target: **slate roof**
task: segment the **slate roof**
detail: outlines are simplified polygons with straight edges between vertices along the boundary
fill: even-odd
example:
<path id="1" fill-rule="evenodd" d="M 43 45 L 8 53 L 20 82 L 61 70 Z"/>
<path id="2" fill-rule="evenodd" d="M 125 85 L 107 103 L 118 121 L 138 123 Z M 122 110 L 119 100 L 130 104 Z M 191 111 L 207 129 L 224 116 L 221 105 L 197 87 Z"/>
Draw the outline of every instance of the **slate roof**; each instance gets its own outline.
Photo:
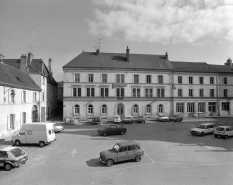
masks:
<path id="1" fill-rule="evenodd" d="M 20 89 L 32 90 L 37 91 L 41 91 L 41 89 L 33 80 L 29 75 L 29 74 L 9 65 L 0 63 L 0 85 L 3 86 L 12 87 Z"/>
<path id="2" fill-rule="evenodd" d="M 216 65 L 210 64 L 210 66 L 214 68 L 220 73 L 233 73 L 233 66 L 225 65 Z"/>
<path id="3" fill-rule="evenodd" d="M 129 54 L 129 62 L 127 62 L 126 57 L 126 53 L 100 53 L 97 56 L 95 52 L 83 52 L 80 54 L 65 65 L 64 64 L 63 69 L 66 68 L 105 68 L 126 69 L 132 69 L 153 70 L 173 70 L 173 68 L 169 60 L 165 59 L 165 55 L 160 55 L 138 54 Z"/>
<path id="4" fill-rule="evenodd" d="M 175 61 L 171 61 L 171 63 L 173 66 L 175 71 L 178 72 L 186 72 L 203 73 L 218 73 L 218 71 L 210 65 L 204 62 L 187 62 Z"/>

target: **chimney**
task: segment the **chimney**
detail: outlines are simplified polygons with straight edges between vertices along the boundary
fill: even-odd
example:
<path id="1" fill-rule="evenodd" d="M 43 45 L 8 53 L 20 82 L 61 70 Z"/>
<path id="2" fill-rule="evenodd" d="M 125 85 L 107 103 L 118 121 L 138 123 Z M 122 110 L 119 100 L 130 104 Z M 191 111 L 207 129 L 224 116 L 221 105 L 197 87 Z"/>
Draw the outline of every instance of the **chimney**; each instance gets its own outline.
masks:
<path id="1" fill-rule="evenodd" d="M 27 58 L 26 54 L 21 56 L 20 66 L 20 70 L 24 72 L 28 72 L 27 69 Z"/>
<path id="2" fill-rule="evenodd" d="M 3 60 L 4 57 L 1 53 L 0 55 L 0 63 L 4 64 L 2 63 L 4 63 Z"/>
<path id="3" fill-rule="evenodd" d="M 129 61 L 129 50 L 127 45 L 126 54 L 126 59 L 128 63 Z"/>
<path id="4" fill-rule="evenodd" d="M 165 55 L 165 59 L 169 60 L 168 59 L 168 55 L 166 51 Z"/>
<path id="5" fill-rule="evenodd" d="M 31 64 L 32 60 L 34 59 L 34 55 L 30 52 L 28 54 L 28 59 L 27 63 L 30 64 Z"/>
<path id="6" fill-rule="evenodd" d="M 100 51 L 97 47 L 96 51 L 96 55 L 99 55 Z"/>
<path id="7" fill-rule="evenodd" d="M 49 69 L 49 74 L 52 78 L 53 74 L 53 62 L 51 58 L 50 57 L 48 61 Z"/>
<path id="8" fill-rule="evenodd" d="M 230 66 L 232 66 L 232 61 L 230 57 L 226 62 L 225 65 Z"/>

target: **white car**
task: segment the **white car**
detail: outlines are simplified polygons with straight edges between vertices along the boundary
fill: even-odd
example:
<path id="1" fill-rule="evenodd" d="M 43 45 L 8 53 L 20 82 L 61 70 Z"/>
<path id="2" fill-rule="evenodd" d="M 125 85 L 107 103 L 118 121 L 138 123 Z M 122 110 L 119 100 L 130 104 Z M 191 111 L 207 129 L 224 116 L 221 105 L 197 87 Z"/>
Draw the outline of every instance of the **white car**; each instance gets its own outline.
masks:
<path id="1" fill-rule="evenodd" d="M 54 132 L 56 133 L 60 132 L 64 130 L 64 127 L 62 125 L 58 125 L 54 124 Z"/>
<path id="2" fill-rule="evenodd" d="M 165 114 L 159 114 L 157 119 L 160 121 L 164 121 L 165 123 L 165 121 L 169 122 L 169 117 L 165 116 Z"/>
<path id="3" fill-rule="evenodd" d="M 193 135 L 198 135 L 203 136 L 205 134 L 209 134 L 214 132 L 217 127 L 218 126 L 214 123 L 203 123 L 199 125 L 194 128 L 190 129 L 190 133 Z"/>
<path id="4" fill-rule="evenodd" d="M 121 119 L 119 115 L 115 115 L 113 118 L 113 122 L 116 123 L 121 123 Z"/>
<path id="5" fill-rule="evenodd" d="M 14 167 L 18 167 L 22 164 L 25 164 L 28 159 L 28 155 L 27 154 L 24 150 L 20 149 L 22 148 L 9 146 L 1 149 L 0 150 L 0 166 L 5 168 L 5 170 L 9 171 Z"/>
<path id="6" fill-rule="evenodd" d="M 214 134 L 216 139 L 219 135 L 219 137 L 224 137 L 226 140 L 228 137 L 232 137 L 233 135 L 233 129 L 229 126 L 219 126 L 215 129 Z"/>

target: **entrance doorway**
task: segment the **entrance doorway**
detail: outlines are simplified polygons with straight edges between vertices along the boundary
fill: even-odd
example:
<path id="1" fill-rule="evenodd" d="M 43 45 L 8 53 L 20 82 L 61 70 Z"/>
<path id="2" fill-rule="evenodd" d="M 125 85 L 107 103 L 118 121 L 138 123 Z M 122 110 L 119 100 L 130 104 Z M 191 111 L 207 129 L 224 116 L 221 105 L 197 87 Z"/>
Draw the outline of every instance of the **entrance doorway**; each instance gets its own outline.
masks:
<path id="1" fill-rule="evenodd" d="M 32 111 L 32 122 L 37 122 L 38 114 L 37 107 L 38 106 L 34 105 Z"/>
<path id="2" fill-rule="evenodd" d="M 120 119 L 124 119 L 124 105 L 120 103 L 120 104 L 117 105 L 117 114 L 122 118 Z"/>

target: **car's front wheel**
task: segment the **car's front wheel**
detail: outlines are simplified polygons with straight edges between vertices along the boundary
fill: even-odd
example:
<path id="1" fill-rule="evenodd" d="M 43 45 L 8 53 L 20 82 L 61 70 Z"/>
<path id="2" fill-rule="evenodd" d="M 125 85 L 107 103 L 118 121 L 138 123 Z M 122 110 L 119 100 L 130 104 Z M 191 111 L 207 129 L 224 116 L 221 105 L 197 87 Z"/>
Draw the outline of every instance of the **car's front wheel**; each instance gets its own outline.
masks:
<path id="1" fill-rule="evenodd" d="M 10 171 L 12 169 L 12 165 L 8 163 L 7 162 L 4 166 L 4 167 L 6 171 Z"/>
<path id="2" fill-rule="evenodd" d="M 135 159 L 136 162 L 140 162 L 141 160 L 141 156 L 136 156 Z"/>
<path id="3" fill-rule="evenodd" d="M 20 145 L 20 141 L 18 140 L 16 140 L 15 143 L 16 146 L 19 146 Z"/>
<path id="4" fill-rule="evenodd" d="M 126 133 L 122 131 L 121 134 L 122 135 L 124 135 Z"/>
<path id="5" fill-rule="evenodd" d="M 109 167 L 111 167 L 113 164 L 113 160 L 109 159 L 106 161 L 106 165 Z"/>

